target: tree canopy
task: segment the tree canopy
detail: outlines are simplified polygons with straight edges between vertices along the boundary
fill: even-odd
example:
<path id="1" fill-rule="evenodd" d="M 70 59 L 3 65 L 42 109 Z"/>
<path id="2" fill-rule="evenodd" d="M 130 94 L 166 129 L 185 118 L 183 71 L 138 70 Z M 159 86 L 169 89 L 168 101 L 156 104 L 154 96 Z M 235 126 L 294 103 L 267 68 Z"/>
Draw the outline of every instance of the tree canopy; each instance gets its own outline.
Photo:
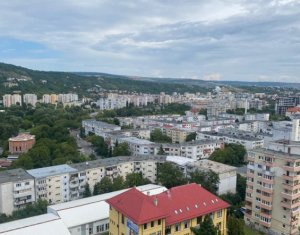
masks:
<path id="1" fill-rule="evenodd" d="M 208 171 L 201 171 L 197 170 L 193 172 L 190 175 L 189 181 L 193 183 L 201 184 L 202 187 L 214 194 L 216 194 L 218 189 L 219 179 L 219 175 L 214 172 L 210 170 Z"/>
<path id="2" fill-rule="evenodd" d="M 150 141 L 154 142 L 163 143 L 170 143 L 172 142 L 172 138 L 162 133 L 163 132 L 159 129 L 154 129 L 150 134 Z"/>
<path id="3" fill-rule="evenodd" d="M 166 162 L 159 165 L 158 166 L 157 181 L 167 188 L 171 188 L 177 186 L 182 185 L 187 183 L 187 179 L 184 176 L 182 172 L 177 166 L 170 162 Z"/>
<path id="4" fill-rule="evenodd" d="M 227 164 L 233 166 L 239 166 L 245 164 L 245 160 L 246 150 L 244 146 L 239 144 L 225 144 L 225 148 L 223 149 L 218 149 L 213 152 L 209 158 L 211 160 L 222 163 Z"/>

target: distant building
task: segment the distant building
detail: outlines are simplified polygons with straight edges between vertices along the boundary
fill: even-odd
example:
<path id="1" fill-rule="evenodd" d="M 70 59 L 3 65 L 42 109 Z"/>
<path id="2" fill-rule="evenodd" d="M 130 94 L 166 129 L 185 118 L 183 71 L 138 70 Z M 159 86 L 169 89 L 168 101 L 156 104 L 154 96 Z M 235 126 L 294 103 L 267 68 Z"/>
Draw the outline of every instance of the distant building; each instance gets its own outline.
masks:
<path id="1" fill-rule="evenodd" d="M 18 154 L 25 153 L 32 148 L 35 143 L 35 137 L 36 136 L 25 133 L 22 133 L 18 135 L 19 136 L 9 138 L 8 143 L 9 141 L 9 152 L 12 154 Z"/>
<path id="2" fill-rule="evenodd" d="M 275 109 L 276 113 L 281 115 L 285 115 L 289 108 L 295 107 L 296 106 L 300 104 L 300 96 L 292 96 L 290 97 L 281 97 L 277 99 L 275 105 Z"/>
<path id="3" fill-rule="evenodd" d="M 9 95 L 11 94 L 7 94 L 3 96 L 3 106 L 6 107 L 11 107 L 13 105 L 22 105 L 22 99 L 21 95 L 17 94 Z"/>
<path id="4" fill-rule="evenodd" d="M 107 202 L 110 206 L 109 219 L 109 233 L 114 235 L 117 234 L 147 235 L 152 234 L 175 234 L 182 235 L 191 233 L 191 228 L 199 225 L 206 215 L 210 215 L 214 224 L 220 232 L 219 235 L 226 235 L 227 213 L 228 204 L 216 196 L 212 194 L 197 184 L 190 184 L 172 188 L 167 191 L 152 196 L 143 194 L 135 188 L 133 188 L 125 192 L 107 200 Z"/>
<path id="5" fill-rule="evenodd" d="M 89 133 L 93 133 L 98 136 L 106 137 L 106 134 L 104 133 L 112 131 L 121 130 L 121 127 L 116 125 L 105 123 L 106 122 L 97 121 L 93 119 L 88 119 L 90 120 L 83 120 L 82 122 L 82 126 L 85 130 L 85 134 L 88 135 Z"/>
<path id="6" fill-rule="evenodd" d="M 24 94 L 23 96 L 23 100 L 25 104 L 30 105 L 32 105 L 34 107 L 36 106 L 37 100 L 37 95 L 35 94 Z"/>

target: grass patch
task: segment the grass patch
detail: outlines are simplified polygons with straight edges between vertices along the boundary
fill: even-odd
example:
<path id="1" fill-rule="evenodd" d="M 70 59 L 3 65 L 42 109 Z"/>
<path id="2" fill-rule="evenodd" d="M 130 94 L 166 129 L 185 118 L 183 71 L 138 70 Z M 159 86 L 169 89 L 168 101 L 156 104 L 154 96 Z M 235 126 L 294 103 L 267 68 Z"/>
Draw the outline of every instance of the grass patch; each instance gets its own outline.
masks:
<path id="1" fill-rule="evenodd" d="M 244 227 L 245 235 L 261 235 L 264 233 L 261 233 L 253 229 L 252 229 L 245 225 Z"/>

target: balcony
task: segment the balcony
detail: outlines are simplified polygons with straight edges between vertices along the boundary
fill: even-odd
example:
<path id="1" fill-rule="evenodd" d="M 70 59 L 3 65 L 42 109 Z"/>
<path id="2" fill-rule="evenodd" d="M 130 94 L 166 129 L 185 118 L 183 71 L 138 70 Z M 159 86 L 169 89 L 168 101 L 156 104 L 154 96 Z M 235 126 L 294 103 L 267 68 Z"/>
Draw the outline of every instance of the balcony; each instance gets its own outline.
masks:
<path id="1" fill-rule="evenodd" d="M 300 166 L 288 166 L 286 165 L 282 167 L 285 171 L 295 172 L 299 172 L 300 170 Z"/>
<path id="2" fill-rule="evenodd" d="M 272 227 L 271 226 L 271 222 L 266 222 L 262 220 L 260 220 L 259 223 L 264 226 L 268 228 Z"/>
<path id="3" fill-rule="evenodd" d="M 248 204 L 246 204 L 245 207 L 247 209 L 252 210 L 252 205 Z"/>
<path id="4" fill-rule="evenodd" d="M 273 184 L 274 183 L 274 179 L 270 179 L 262 178 L 262 182 L 266 183 L 267 184 Z"/>
<path id="5" fill-rule="evenodd" d="M 271 219 L 272 217 L 272 215 L 261 211 L 260 214 L 262 216 L 266 218 Z"/>
<path id="6" fill-rule="evenodd" d="M 272 210 L 272 205 L 268 205 L 266 204 L 260 203 L 260 207 L 264 209 L 271 210 Z"/>
<path id="7" fill-rule="evenodd" d="M 253 193 L 253 189 L 247 188 L 246 189 L 246 193 L 251 193 L 252 194 Z"/>
<path id="8" fill-rule="evenodd" d="M 255 178 L 253 177 L 255 176 L 254 173 L 247 172 L 247 177 Z"/>
<path id="9" fill-rule="evenodd" d="M 282 197 L 283 197 L 289 200 L 294 200 L 300 197 L 300 192 L 295 194 L 288 193 L 282 192 L 281 193 Z"/>

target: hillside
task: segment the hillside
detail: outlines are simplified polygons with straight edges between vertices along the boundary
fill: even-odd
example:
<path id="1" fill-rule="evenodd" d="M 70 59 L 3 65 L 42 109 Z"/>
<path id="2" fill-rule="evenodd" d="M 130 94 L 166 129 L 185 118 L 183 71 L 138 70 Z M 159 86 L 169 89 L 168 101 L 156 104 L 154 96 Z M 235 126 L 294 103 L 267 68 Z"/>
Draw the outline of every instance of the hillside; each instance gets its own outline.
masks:
<path id="1" fill-rule="evenodd" d="M 32 70 L 25 68 L 8 64 L 0 63 L 0 97 L 4 94 L 19 91 L 23 93 L 35 93 L 39 95 L 50 93 L 60 93 L 75 92 L 81 95 L 89 95 L 88 89 L 98 87 L 111 90 L 115 89 L 151 93 L 158 93 L 163 91 L 169 93 L 176 91 L 181 93 L 186 92 L 206 92 L 208 88 L 198 85 L 188 85 L 176 83 L 169 83 L 160 80 L 152 81 L 133 80 L 130 77 L 106 74 L 88 74 L 80 73 L 58 72 L 49 72 Z"/>

